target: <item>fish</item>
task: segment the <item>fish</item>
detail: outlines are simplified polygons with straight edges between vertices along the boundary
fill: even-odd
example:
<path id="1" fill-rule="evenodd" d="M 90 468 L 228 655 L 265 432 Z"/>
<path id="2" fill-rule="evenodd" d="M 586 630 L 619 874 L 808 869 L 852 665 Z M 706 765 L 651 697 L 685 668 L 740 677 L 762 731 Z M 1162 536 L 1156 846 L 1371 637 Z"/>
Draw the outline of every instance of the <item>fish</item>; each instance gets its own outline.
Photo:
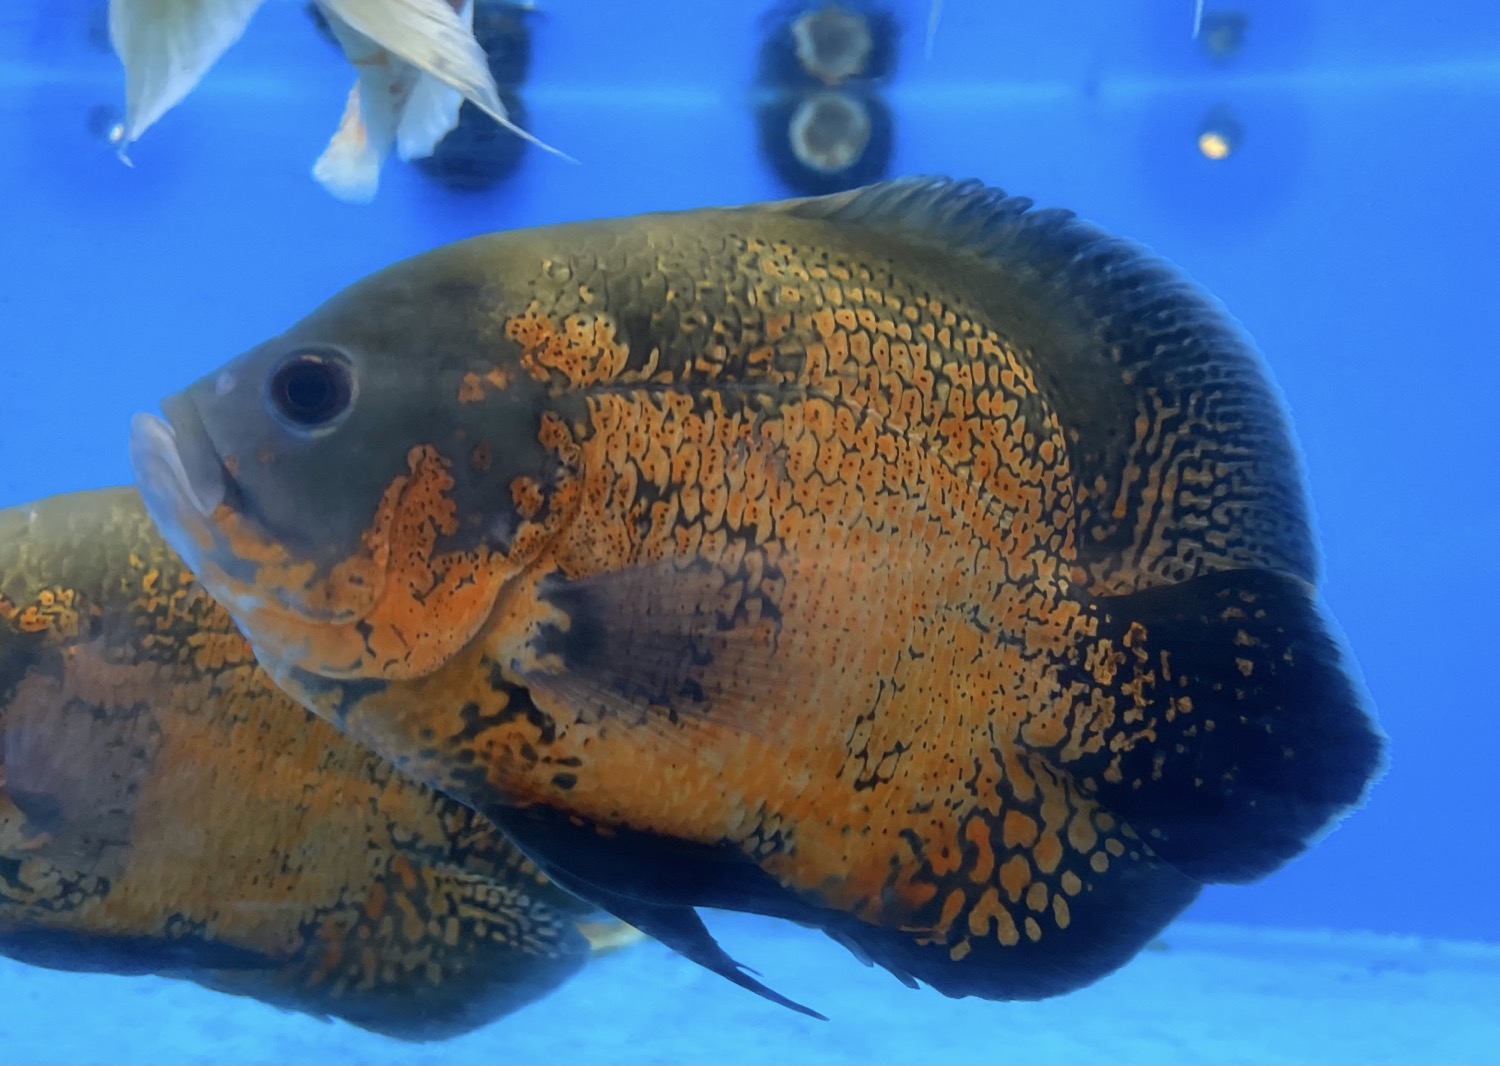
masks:
<path id="1" fill-rule="evenodd" d="M 489 816 L 558 883 L 740 986 L 807 1013 L 724 952 L 702 922 L 699 907 L 755 912 L 817 928 L 905 983 L 956 996 L 1025 1001 L 1066 993 L 1120 968 L 1210 883 L 1250 883 L 1295 858 L 1362 802 L 1386 747 L 1353 661 L 1317 592 L 1320 562 L 1297 446 L 1264 359 L 1219 302 L 1154 254 L 1075 216 L 973 181 L 912 177 L 825 197 L 589 221 L 476 236 L 395 264 L 339 292 L 294 325 L 135 416 L 129 446 L 136 482 L 158 527 L 242 630 L 278 687 L 406 772 Z"/>
<path id="2" fill-rule="evenodd" d="M 618 925 L 547 880 L 493 824 L 405 777 L 281 694 L 254 663 L 246 641 L 158 535 L 133 488 L 75 493 L 0 510 L 0 954 L 55 969 L 123 974 L 160 974 L 411 1041 L 445 1038 L 472 1029 L 547 994 L 575 974 L 591 955 L 589 933 L 626 942 Z"/>
<path id="3" fill-rule="evenodd" d="M 348 202 L 369 203 L 377 192 L 381 165 L 394 146 L 406 160 L 424 157 L 457 125 L 461 103 L 467 100 L 506 130 L 550 152 L 556 151 L 510 121 L 482 50 L 472 31 L 473 0 L 315 0 L 331 32 L 358 73 L 335 134 L 313 168 L 313 176 L 333 195 Z M 143 133 L 192 91 L 222 54 L 242 36 L 263 0 L 109 0 L 109 35 L 126 74 L 126 115 L 116 143 L 122 158 Z"/>

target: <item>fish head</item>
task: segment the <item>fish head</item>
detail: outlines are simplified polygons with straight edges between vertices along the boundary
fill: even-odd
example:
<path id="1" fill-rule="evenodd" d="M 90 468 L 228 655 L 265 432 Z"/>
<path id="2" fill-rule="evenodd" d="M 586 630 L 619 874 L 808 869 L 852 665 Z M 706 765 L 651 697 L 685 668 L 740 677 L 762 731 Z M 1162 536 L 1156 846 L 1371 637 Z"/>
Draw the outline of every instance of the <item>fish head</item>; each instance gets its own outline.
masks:
<path id="1" fill-rule="evenodd" d="M 497 275 L 505 257 L 485 255 L 470 242 L 406 261 L 351 286 L 282 335 L 257 346 L 162 402 L 162 416 L 139 414 L 133 424 L 131 453 L 138 484 L 153 518 L 177 552 L 251 639 L 259 659 L 279 677 L 290 667 L 329 679 L 411 679 L 436 670 L 474 637 L 507 583 L 566 520 L 574 465 L 563 434 L 549 434 L 550 404 L 542 382 L 519 371 L 505 343 L 492 332 L 510 289 Z"/>

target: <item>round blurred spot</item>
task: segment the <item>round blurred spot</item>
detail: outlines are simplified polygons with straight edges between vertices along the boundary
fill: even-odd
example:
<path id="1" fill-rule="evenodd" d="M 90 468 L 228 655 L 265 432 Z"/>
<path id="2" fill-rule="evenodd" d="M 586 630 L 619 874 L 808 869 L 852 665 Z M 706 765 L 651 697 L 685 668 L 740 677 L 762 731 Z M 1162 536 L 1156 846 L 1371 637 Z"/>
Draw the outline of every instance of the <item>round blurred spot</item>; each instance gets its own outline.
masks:
<path id="1" fill-rule="evenodd" d="M 804 71 L 827 86 L 838 86 L 850 78 L 863 76 L 869 63 L 874 45 L 869 19 L 862 14 L 845 10 L 834 2 L 821 8 L 804 12 L 792 21 L 791 30 L 795 54 Z"/>
<path id="2" fill-rule="evenodd" d="M 779 178 L 794 191 L 809 195 L 839 191 L 876 181 L 885 174 L 892 153 L 892 124 L 888 108 L 877 97 L 844 91 L 819 91 L 800 98 L 778 101 L 761 111 L 761 137 L 763 150 Z"/>
<path id="3" fill-rule="evenodd" d="M 125 129 L 122 115 L 115 106 L 108 104 L 99 104 L 90 108 L 85 117 L 85 126 L 90 136 L 103 141 L 117 148 L 124 138 Z"/>
<path id="4" fill-rule="evenodd" d="M 791 118 L 787 134 L 794 155 L 803 165 L 824 175 L 847 170 L 862 157 L 870 141 L 872 124 L 868 108 L 858 99 L 846 93 L 827 92 L 814 95 L 798 105 Z"/>
<path id="5" fill-rule="evenodd" d="M 1197 239 L 1224 239 L 1251 233 L 1268 224 L 1307 192 L 1310 172 L 1311 143 L 1305 90 L 1297 86 L 1271 85 L 1238 89 L 1232 103 L 1217 101 L 1211 110 L 1196 92 L 1171 93 L 1142 103 L 1126 124 L 1140 158 L 1140 203 L 1155 211 L 1155 227 L 1169 235 L 1177 225 Z"/>
<path id="6" fill-rule="evenodd" d="M 775 8 L 764 20 L 766 28 L 760 52 L 758 84 L 774 92 L 843 87 L 856 82 L 864 85 L 887 78 L 893 66 L 898 34 L 897 24 L 890 14 L 860 0 L 833 1 L 817 5 L 792 4 Z"/>
<path id="7" fill-rule="evenodd" d="M 1238 56 L 1243 49 L 1249 17 L 1242 12 L 1227 10 L 1205 12 L 1200 23 L 1198 38 L 1200 48 L 1213 60 L 1220 63 L 1226 63 Z"/>
<path id="8" fill-rule="evenodd" d="M 1220 107 L 1210 112 L 1201 126 L 1197 138 L 1198 151 L 1206 158 L 1215 161 L 1226 160 L 1238 148 L 1243 136 L 1242 126 L 1227 109 Z"/>

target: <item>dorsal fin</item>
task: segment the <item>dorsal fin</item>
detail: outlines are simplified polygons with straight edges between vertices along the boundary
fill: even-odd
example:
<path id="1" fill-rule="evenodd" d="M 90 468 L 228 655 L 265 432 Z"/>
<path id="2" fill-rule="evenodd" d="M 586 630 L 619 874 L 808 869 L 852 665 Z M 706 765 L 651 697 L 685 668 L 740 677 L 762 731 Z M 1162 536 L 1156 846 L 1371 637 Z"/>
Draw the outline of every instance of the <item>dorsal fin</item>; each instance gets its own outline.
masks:
<path id="1" fill-rule="evenodd" d="M 832 196 L 762 206 L 798 217 L 871 230 L 911 245 L 961 257 L 971 291 L 1030 353 L 1038 385 L 1056 411 L 1068 441 L 1078 499 L 1077 551 L 1096 594 L 1121 594 L 1229 569 L 1266 568 L 1315 582 L 1317 561 L 1298 459 L 1277 394 L 1258 355 L 1222 307 L 1163 260 L 1060 209 L 1034 210 L 1032 202 L 971 181 L 911 177 Z"/>

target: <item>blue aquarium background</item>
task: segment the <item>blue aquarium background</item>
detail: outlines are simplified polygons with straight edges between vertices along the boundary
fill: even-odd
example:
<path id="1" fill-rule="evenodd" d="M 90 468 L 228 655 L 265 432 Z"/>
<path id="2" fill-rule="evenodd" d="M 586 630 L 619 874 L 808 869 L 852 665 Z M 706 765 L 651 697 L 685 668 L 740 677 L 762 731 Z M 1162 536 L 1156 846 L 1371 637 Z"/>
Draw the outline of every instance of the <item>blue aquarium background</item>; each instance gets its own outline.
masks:
<path id="1" fill-rule="evenodd" d="M 1208 0 L 1206 15 L 1233 9 L 1248 17 L 1239 54 L 1215 61 L 1192 35 L 1192 0 L 946 0 L 928 55 L 926 0 L 890 0 L 901 34 L 893 73 L 878 89 L 891 108 L 895 143 L 889 172 L 967 175 L 1079 214 L 1158 250 L 1216 294 L 1257 340 L 1287 400 L 1302 447 L 1324 551 L 1325 601 L 1345 632 L 1390 742 L 1389 769 L 1362 808 L 1305 856 L 1253 887 L 1211 887 L 1150 951 L 1098 986 L 1040 1005 L 957 1002 L 905 988 L 811 931 L 732 915 L 710 921 L 732 952 L 779 990 L 831 1016 L 819 1024 L 758 1000 L 651 944 L 601 959 L 551 998 L 452 1043 L 414 1047 L 161 979 L 80 976 L 0 964 L 0 1061 L 1498 1061 L 1500 1053 L 1500 403 L 1500 9 L 1487 0 L 1432 5 L 1411 0 Z M 125 443 L 130 414 L 294 321 L 342 286 L 398 258 L 484 230 L 787 196 L 758 150 L 753 81 L 767 4 L 736 0 L 547 0 L 532 17 L 534 57 L 524 92 L 532 130 L 578 163 L 529 149 L 517 174 L 488 191 L 456 191 L 393 159 L 372 205 L 336 202 L 308 174 L 337 122 L 353 74 L 292 0 L 270 0 L 203 84 L 119 161 L 104 132 L 123 101 L 123 75 L 102 34 L 102 0 L 10 0 L 0 17 L 0 505 L 130 480 Z M 1233 151 L 1213 161 L 1199 147 L 1205 123 L 1229 124 Z"/>

